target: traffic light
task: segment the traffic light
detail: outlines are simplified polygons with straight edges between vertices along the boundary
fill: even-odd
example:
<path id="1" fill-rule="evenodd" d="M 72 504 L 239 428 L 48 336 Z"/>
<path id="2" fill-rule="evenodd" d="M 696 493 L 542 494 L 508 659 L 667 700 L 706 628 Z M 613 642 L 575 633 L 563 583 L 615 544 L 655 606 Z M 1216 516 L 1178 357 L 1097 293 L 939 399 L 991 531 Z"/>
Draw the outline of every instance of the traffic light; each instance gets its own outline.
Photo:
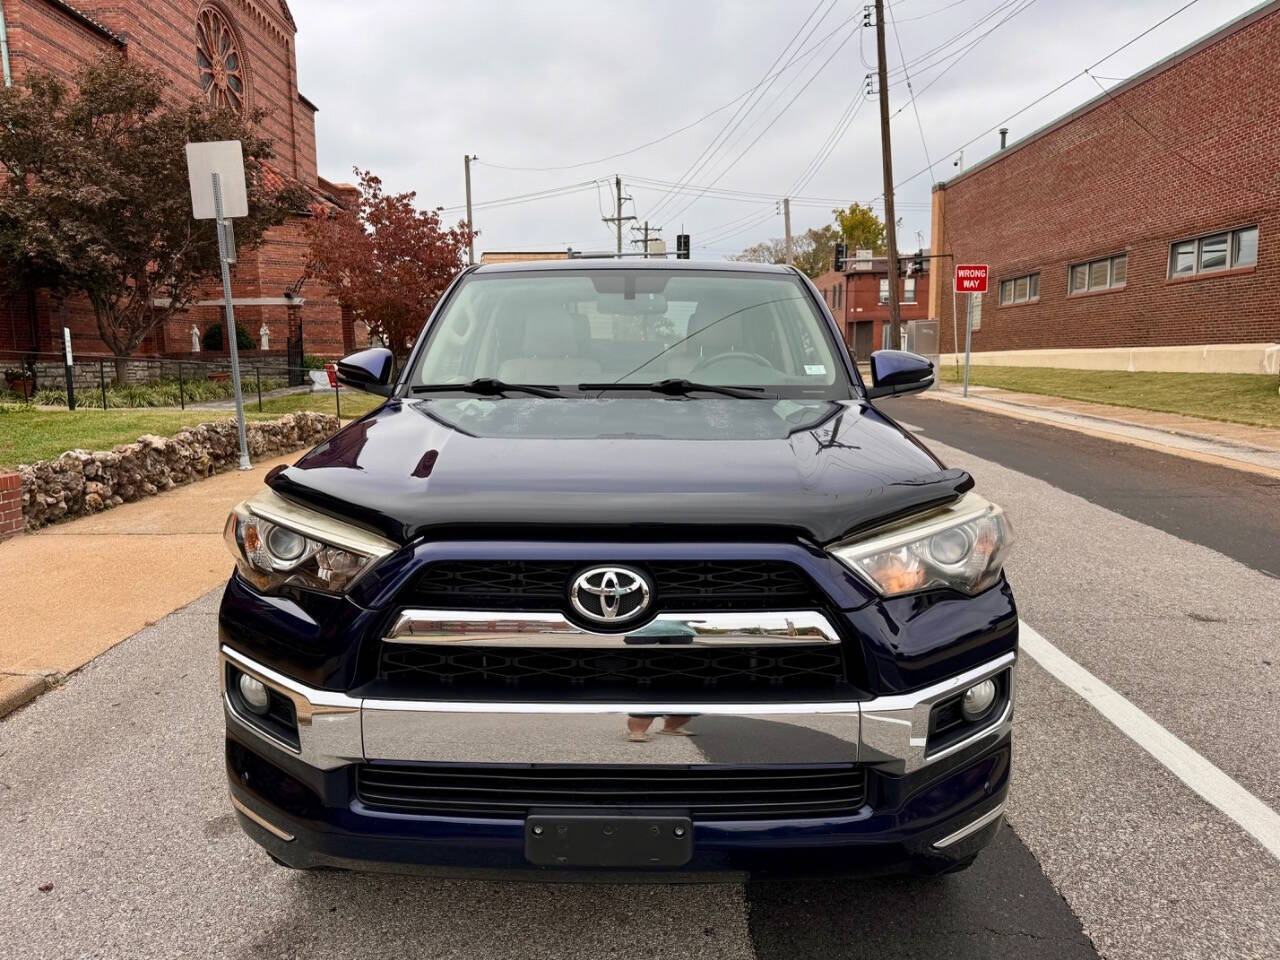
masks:
<path id="1" fill-rule="evenodd" d="M 686 234 L 678 234 L 676 238 L 676 259 L 690 259 L 690 235 Z"/>
<path id="2" fill-rule="evenodd" d="M 845 242 L 841 241 L 837 241 L 835 247 L 834 268 L 837 272 L 844 269 L 844 264 L 847 258 L 847 246 Z"/>
<path id="3" fill-rule="evenodd" d="M 913 274 L 918 274 L 923 273 L 925 257 L 921 247 L 917 252 L 913 261 Z"/>

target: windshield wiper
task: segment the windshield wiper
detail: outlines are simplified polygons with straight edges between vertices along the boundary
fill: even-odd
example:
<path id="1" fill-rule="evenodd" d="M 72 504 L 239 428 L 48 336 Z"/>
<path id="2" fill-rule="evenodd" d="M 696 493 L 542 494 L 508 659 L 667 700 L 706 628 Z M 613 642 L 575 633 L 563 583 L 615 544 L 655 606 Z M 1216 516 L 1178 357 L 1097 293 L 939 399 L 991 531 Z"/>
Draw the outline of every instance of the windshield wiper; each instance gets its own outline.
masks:
<path id="1" fill-rule="evenodd" d="M 587 383 L 579 384 L 579 390 L 604 392 L 611 390 L 645 391 L 673 395 L 687 395 L 694 392 L 710 392 L 738 398 L 758 398 L 777 399 L 774 395 L 768 393 L 761 387 L 736 387 L 721 385 L 700 383 L 680 378 L 670 378 L 659 381 L 639 383 Z"/>
<path id="2" fill-rule="evenodd" d="M 562 396 L 561 392 L 556 388 L 525 384 L 509 383 L 495 378 L 481 377 L 462 383 L 413 385 L 411 389 L 411 393 L 456 392 L 472 393 L 483 396 L 500 396 L 508 392 L 517 391 L 540 397 L 553 398 Z"/>

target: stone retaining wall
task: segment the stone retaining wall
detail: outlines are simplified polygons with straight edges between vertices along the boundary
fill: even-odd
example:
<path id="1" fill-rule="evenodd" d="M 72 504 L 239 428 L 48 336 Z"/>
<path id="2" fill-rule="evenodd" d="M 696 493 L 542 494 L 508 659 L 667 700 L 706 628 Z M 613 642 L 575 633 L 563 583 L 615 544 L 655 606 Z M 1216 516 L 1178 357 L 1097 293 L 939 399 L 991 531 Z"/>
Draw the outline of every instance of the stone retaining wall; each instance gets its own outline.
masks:
<path id="1" fill-rule="evenodd" d="M 225 353 L 205 352 L 193 355 L 188 362 L 176 358 L 148 357 L 128 358 L 124 363 L 126 384 L 154 383 L 158 380 L 207 379 L 211 373 L 225 373 L 230 371 L 230 359 Z M 285 378 L 288 371 L 288 356 L 282 352 L 240 351 L 241 378 L 248 384 L 253 384 L 256 372 L 265 377 Z M 102 381 L 109 387 L 116 384 L 116 365 L 112 359 L 77 359 L 73 366 L 73 380 L 77 392 L 100 389 Z M 37 389 L 65 390 L 65 366 L 59 361 L 42 361 L 32 363 Z M 6 361 L 0 365 L 25 369 L 25 365 Z"/>
<path id="2" fill-rule="evenodd" d="M 182 429 L 170 438 L 146 434 L 136 442 L 120 445 L 107 452 L 70 451 L 55 459 L 20 466 L 22 512 L 26 529 L 32 530 L 57 521 L 95 513 L 239 466 L 236 420 L 225 419 Z M 335 416 L 311 412 L 290 413 L 275 421 L 251 422 L 247 426 L 250 457 L 258 460 L 317 445 L 337 431 L 339 424 Z"/>

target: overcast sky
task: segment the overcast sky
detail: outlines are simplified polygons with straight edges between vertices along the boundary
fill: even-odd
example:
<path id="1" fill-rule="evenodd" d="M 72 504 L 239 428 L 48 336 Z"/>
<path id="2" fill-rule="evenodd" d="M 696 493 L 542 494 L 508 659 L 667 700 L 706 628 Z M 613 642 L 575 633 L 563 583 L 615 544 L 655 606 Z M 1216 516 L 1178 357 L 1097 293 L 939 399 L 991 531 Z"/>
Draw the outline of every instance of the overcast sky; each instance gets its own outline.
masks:
<path id="1" fill-rule="evenodd" d="M 626 2 L 526 0 L 300 0 L 291 5 L 298 22 L 299 89 L 317 104 L 319 172 L 332 180 L 351 180 L 353 164 L 374 170 L 392 190 L 417 190 L 420 205 L 454 207 L 464 201 L 463 154 L 479 155 L 472 174 L 478 249 L 612 249 L 614 230 L 599 219 L 612 211 L 614 174 L 624 178 L 625 212 L 663 227 L 670 248 L 681 227 L 693 237 L 694 255 L 719 258 L 784 231 L 772 198 L 794 195 L 793 232 L 830 222 L 831 199 L 870 201 L 882 192 L 876 100 L 860 93 L 875 62 L 875 31 L 862 29 L 862 0 L 633 0 Z M 892 5 L 888 47 L 895 181 L 927 169 L 926 146 L 934 167 L 899 187 L 900 248 L 928 245 L 930 183 L 954 174 L 958 148 L 1180 8 L 1187 0 L 900 0 Z M 1105 82 L 1131 75 L 1255 6 L 1254 0 L 1200 0 L 1092 71 Z M 1012 141 L 1099 93 L 1092 78 L 1084 76 L 1008 122 Z M 639 178 L 766 195 L 739 199 L 668 191 Z M 998 149 L 998 134 L 991 131 L 963 150 L 966 167 Z M 565 187 L 558 197 L 483 209 L 483 202 Z M 608 159 L 691 124 L 720 107 L 719 112 L 660 143 Z M 904 55 L 920 113 L 918 125 L 902 73 Z M 598 160 L 571 169 L 514 171 L 503 167 L 558 167 Z M 689 170 L 725 130 L 704 166 Z M 734 102 L 776 72 L 776 79 Z"/>

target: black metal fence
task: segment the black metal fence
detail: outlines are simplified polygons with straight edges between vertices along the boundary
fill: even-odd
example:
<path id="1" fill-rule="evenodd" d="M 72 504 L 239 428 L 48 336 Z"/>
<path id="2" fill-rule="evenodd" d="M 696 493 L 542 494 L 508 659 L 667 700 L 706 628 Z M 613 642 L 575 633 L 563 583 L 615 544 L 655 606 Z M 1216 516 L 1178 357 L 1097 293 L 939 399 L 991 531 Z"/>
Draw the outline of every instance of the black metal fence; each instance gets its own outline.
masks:
<path id="1" fill-rule="evenodd" d="M 35 402 L 41 398 L 56 405 L 101 407 L 174 406 L 184 409 L 190 404 L 232 399 L 230 358 L 224 354 L 214 354 L 205 359 L 165 357 L 137 357 L 119 358 L 109 354 L 75 354 L 69 368 L 62 353 L 25 351 L 21 353 L 0 352 L 0 400 L 12 402 Z M 242 391 L 247 405 L 255 400 L 261 412 L 263 393 L 286 386 L 294 387 L 310 383 L 333 388 L 322 367 L 303 365 L 301 349 L 283 354 L 242 354 L 239 362 Z M 149 400 L 167 400 L 166 392 L 172 392 L 172 402 L 133 403 L 144 391 L 135 388 L 152 388 Z M 208 383 L 226 383 L 225 391 L 209 391 Z"/>

